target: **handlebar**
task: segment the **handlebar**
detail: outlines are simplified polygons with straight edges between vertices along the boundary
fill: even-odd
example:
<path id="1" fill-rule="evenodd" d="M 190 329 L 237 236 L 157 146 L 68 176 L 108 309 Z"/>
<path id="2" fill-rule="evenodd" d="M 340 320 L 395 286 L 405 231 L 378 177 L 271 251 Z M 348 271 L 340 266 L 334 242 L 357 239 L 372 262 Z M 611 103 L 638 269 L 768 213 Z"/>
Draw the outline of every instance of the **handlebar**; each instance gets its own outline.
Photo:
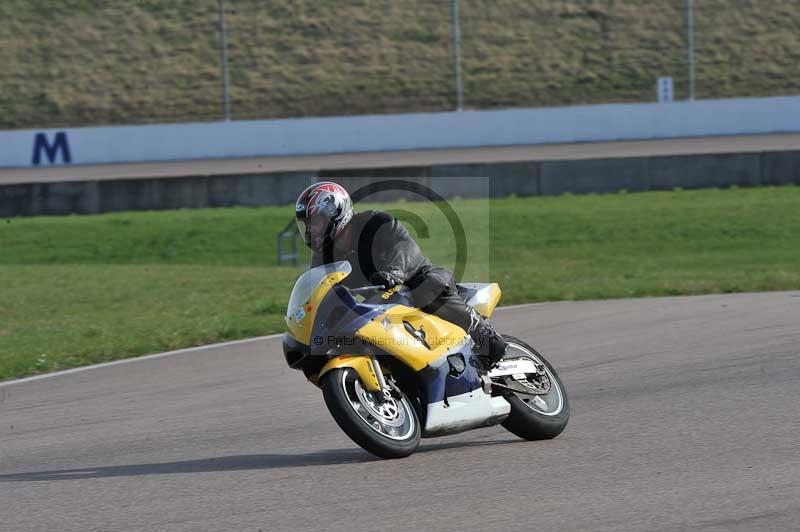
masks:
<path id="1" fill-rule="evenodd" d="M 383 285 L 372 285 L 374 286 L 369 286 L 357 288 L 349 289 L 350 292 L 356 294 L 364 292 L 377 291 L 382 291 L 387 288 Z"/>

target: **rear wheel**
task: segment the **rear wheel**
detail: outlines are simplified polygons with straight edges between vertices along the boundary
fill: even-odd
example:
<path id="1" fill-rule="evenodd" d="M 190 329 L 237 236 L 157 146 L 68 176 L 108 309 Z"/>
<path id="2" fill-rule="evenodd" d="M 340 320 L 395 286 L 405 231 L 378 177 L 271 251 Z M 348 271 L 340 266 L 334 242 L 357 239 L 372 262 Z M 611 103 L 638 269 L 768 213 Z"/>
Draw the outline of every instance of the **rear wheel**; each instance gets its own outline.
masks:
<path id="1" fill-rule="evenodd" d="M 387 398 L 382 392 L 371 392 L 365 389 L 356 371 L 350 368 L 338 368 L 331 371 L 324 376 L 321 384 L 325 401 L 332 416 L 339 426 L 353 441 L 366 450 L 382 458 L 401 458 L 412 454 L 418 447 L 421 435 L 420 423 L 412 404 L 401 390 L 395 388 Z"/>
<path id="2" fill-rule="evenodd" d="M 564 385 L 554 369 L 546 359 L 532 347 L 518 339 L 511 336 L 503 335 L 509 346 L 503 360 L 522 358 L 532 360 L 539 369 L 538 373 L 502 377 L 506 386 L 517 388 L 521 392 L 509 391 L 503 395 L 511 405 L 510 414 L 503 423 L 504 427 L 519 437 L 529 440 L 553 439 L 564 430 L 568 422 L 570 411 L 569 403 Z M 520 393 L 523 391 L 532 393 Z"/>

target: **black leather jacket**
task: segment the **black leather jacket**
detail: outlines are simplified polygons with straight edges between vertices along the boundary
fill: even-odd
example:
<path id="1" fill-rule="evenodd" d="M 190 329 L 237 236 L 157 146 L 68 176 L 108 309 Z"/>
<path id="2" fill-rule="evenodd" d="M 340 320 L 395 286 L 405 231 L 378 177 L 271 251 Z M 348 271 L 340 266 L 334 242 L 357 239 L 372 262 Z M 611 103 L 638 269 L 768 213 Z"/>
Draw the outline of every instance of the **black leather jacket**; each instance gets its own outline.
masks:
<path id="1" fill-rule="evenodd" d="M 386 271 L 400 279 L 406 284 L 417 276 L 425 274 L 432 266 L 431 262 L 423 255 L 419 247 L 406 229 L 397 219 L 382 211 L 370 210 L 355 213 L 348 225 L 350 230 L 338 234 L 332 247 L 324 253 L 320 252 L 313 253 L 311 267 L 342 260 L 349 260 L 354 270 L 342 284 L 352 288 L 373 284 L 368 280 L 376 271 Z"/>

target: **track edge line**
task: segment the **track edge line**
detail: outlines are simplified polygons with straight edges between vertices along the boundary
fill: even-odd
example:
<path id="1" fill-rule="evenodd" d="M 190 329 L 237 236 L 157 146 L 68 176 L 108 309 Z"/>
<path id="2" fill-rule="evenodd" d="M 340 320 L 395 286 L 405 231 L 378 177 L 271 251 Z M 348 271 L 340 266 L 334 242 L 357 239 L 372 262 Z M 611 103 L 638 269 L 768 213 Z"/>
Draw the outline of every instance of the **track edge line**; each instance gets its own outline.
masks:
<path id="1" fill-rule="evenodd" d="M 281 337 L 284 333 L 278 333 L 269 335 L 262 336 L 187 348 L 165 352 L 145 355 L 78 367 L 39 375 L 4 381 L 0 381 L 0 388 L 8 386 L 63 376 L 113 366 L 157 359 L 175 355 L 201 351 L 222 347 L 244 344 Z"/>

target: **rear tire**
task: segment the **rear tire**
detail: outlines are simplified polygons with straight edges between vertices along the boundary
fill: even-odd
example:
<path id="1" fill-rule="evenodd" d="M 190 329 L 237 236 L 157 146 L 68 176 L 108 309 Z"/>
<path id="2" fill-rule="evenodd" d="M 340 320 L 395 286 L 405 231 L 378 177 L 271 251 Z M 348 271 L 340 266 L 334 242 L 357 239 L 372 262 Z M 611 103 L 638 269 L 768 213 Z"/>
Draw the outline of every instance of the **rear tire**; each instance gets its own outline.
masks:
<path id="1" fill-rule="evenodd" d="M 341 429 L 356 443 L 369 452 L 381 458 L 390 459 L 407 457 L 416 450 L 420 442 L 421 430 L 418 417 L 410 401 L 402 391 L 396 390 L 393 394 L 393 401 L 386 402 L 380 392 L 366 392 L 356 372 L 350 368 L 338 368 L 332 370 L 323 377 L 321 385 L 325 402 L 332 416 Z"/>
<path id="2" fill-rule="evenodd" d="M 527 350 L 528 357 L 545 366 L 547 374 L 551 382 L 551 391 L 545 398 L 554 405 L 549 407 L 549 414 L 541 413 L 548 408 L 536 409 L 536 405 L 530 400 L 540 397 L 509 392 L 503 395 L 511 405 L 510 414 L 502 424 L 507 430 L 524 439 L 533 441 L 553 438 L 557 436 L 565 429 L 569 419 L 570 407 L 565 388 L 560 378 L 549 362 L 531 346 L 512 336 L 504 335 L 504 339 L 508 342 L 509 348 L 503 359 L 523 356 Z M 550 397 L 554 393 L 560 394 L 560 403 L 557 396 Z"/>

